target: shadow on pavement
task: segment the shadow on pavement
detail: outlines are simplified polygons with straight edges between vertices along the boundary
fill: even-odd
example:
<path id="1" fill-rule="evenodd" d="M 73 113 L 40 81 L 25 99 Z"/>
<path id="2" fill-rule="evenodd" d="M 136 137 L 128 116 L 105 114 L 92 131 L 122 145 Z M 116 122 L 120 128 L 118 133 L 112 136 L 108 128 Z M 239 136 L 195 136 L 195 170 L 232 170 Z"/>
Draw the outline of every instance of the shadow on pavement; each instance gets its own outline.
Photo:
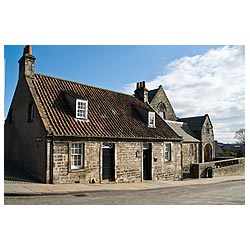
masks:
<path id="1" fill-rule="evenodd" d="M 42 182 L 35 178 L 30 174 L 16 164 L 8 160 L 4 160 L 4 181 L 13 181 L 30 182 L 40 183 Z"/>

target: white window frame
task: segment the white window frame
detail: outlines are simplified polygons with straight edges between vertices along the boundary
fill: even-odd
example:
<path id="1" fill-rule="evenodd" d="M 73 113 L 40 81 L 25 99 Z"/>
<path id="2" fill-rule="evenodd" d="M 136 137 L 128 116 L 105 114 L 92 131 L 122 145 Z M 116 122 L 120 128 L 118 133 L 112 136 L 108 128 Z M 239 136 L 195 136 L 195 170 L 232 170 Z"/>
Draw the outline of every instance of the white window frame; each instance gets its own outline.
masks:
<path id="1" fill-rule="evenodd" d="M 148 112 L 148 127 L 155 128 L 155 112 Z"/>
<path id="2" fill-rule="evenodd" d="M 84 151 L 84 147 L 83 143 L 79 143 L 75 142 L 77 143 L 71 143 L 70 154 L 70 166 L 71 170 L 83 169 L 84 167 Z M 75 164 L 75 160 L 80 162 L 77 164 Z M 76 151 L 80 149 L 80 152 L 78 152 Z M 77 148 L 76 146 L 77 144 Z M 80 144 L 80 148 L 79 146 Z"/>
<path id="3" fill-rule="evenodd" d="M 171 143 L 165 143 L 164 146 L 164 158 L 165 162 L 167 162 L 171 161 Z"/>
<path id="4" fill-rule="evenodd" d="M 76 118 L 78 119 L 82 119 L 87 120 L 88 118 L 88 102 L 89 101 L 85 100 L 76 99 Z M 83 107 L 82 109 L 81 107 L 80 109 L 79 104 L 81 105 L 82 103 Z M 84 114 L 80 115 L 79 116 L 79 111 L 82 111 L 80 112 Z"/>

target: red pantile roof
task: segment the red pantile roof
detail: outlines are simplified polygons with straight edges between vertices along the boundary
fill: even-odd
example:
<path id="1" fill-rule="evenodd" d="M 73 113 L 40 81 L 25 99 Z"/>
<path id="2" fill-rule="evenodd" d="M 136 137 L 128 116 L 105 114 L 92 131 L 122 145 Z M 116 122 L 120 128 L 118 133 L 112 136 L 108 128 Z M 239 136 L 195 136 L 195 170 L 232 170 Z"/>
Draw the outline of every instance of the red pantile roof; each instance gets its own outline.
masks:
<path id="1" fill-rule="evenodd" d="M 43 114 L 43 121 L 46 121 L 47 127 L 53 135 L 64 136 L 100 137 L 111 138 L 140 138 L 145 139 L 149 138 L 154 139 L 180 139 L 176 133 L 156 114 L 156 128 L 149 128 L 147 124 L 141 118 L 135 107 L 149 111 L 153 111 L 150 106 L 132 96 L 125 94 L 95 87 L 57 78 L 39 74 L 35 74 L 32 80 L 33 94 L 40 104 L 38 107 L 40 114 Z M 80 121 L 75 118 L 70 106 L 65 97 L 65 93 L 88 101 L 88 122 Z"/>

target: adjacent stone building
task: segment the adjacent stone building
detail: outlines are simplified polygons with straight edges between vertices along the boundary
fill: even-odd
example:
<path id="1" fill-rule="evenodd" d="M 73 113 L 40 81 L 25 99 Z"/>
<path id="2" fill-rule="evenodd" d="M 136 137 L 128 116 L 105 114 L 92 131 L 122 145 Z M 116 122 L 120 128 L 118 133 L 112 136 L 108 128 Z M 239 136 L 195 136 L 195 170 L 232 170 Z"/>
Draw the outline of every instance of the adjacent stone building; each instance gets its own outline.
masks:
<path id="1" fill-rule="evenodd" d="M 203 116 L 191 117 L 178 119 L 178 121 L 182 122 L 187 123 L 195 138 L 199 140 L 200 140 L 200 145 L 199 162 L 204 162 L 211 161 L 214 157 L 215 159 L 215 145 L 213 128 L 212 123 L 210 119 L 208 113 Z"/>
<path id="2" fill-rule="evenodd" d="M 185 145 L 182 151 L 183 157 L 182 161 L 184 167 L 190 163 L 196 163 L 194 162 L 200 163 L 212 160 L 215 156 L 215 148 L 214 135 L 212 123 L 210 119 L 208 113 L 202 116 L 198 116 L 185 118 L 177 118 L 171 104 L 168 99 L 164 90 L 162 86 L 158 86 L 160 88 L 148 91 L 149 101 L 150 104 L 159 115 L 174 129 L 177 134 L 183 138 L 182 144 Z M 187 152 L 193 152 L 193 147 L 197 154 L 197 158 L 191 157 L 190 153 L 184 153 Z M 185 149 L 190 141 L 194 146 L 189 145 L 189 150 Z"/>
<path id="3" fill-rule="evenodd" d="M 164 120 L 175 121 L 176 121 L 176 116 L 172 106 L 161 84 L 158 89 L 151 90 L 148 92 L 148 96 L 149 96 L 148 100 L 150 104 L 158 113 Z"/>

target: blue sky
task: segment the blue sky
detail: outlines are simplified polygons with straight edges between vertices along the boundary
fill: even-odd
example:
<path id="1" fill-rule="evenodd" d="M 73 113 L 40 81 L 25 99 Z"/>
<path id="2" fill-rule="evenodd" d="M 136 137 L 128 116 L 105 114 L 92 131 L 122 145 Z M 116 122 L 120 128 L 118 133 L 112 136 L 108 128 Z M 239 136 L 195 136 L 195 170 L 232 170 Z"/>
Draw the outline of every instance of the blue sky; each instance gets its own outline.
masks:
<path id="1" fill-rule="evenodd" d="M 148 89 L 157 88 L 161 83 L 164 87 L 177 115 L 183 117 L 209 114 L 214 126 L 216 139 L 225 142 L 232 142 L 235 131 L 244 127 L 244 46 L 204 46 L 186 46 L 120 45 L 112 46 L 108 45 L 76 46 L 51 45 L 45 46 L 32 46 L 33 54 L 36 58 L 35 65 L 35 72 L 104 88 L 132 94 L 137 81 L 146 81 Z M 17 83 L 18 73 L 18 61 L 22 55 L 24 46 L 6 45 L 4 49 L 5 65 L 5 87 L 4 116 L 6 117 Z M 235 76 L 241 78 L 236 91 L 234 84 Z M 234 98 L 235 102 L 228 104 L 226 98 Z M 223 91 L 225 95 L 225 100 L 222 100 Z M 220 96 L 215 94 L 221 91 Z"/>

